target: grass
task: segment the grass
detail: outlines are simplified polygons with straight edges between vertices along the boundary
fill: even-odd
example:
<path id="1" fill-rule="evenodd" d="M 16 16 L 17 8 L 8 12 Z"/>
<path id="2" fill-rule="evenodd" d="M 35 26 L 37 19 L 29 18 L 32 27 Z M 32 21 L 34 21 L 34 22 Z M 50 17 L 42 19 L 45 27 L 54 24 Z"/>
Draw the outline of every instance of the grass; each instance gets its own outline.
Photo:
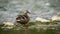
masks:
<path id="1" fill-rule="evenodd" d="M 0 34 L 60 34 L 59 31 L 60 33 L 60 25 L 56 27 L 52 26 L 47 27 L 49 24 L 53 25 L 58 22 L 60 21 L 51 21 L 49 22 L 45 22 L 47 23 L 42 22 L 44 23 L 40 22 L 30 22 L 27 26 L 29 27 L 21 27 L 23 26 L 19 24 L 15 25 L 16 26 L 12 29 L 8 29 L 6 30 L 1 28 L 2 27 L 4 26 L 2 25 L 0 25 L 0 30 Z M 47 25 L 47 26 L 36 26 L 39 24 L 42 25 L 40 24 Z M 30 27 L 32 28 L 29 28 Z M 17 31 L 17 29 L 18 29 L 18 30 Z"/>

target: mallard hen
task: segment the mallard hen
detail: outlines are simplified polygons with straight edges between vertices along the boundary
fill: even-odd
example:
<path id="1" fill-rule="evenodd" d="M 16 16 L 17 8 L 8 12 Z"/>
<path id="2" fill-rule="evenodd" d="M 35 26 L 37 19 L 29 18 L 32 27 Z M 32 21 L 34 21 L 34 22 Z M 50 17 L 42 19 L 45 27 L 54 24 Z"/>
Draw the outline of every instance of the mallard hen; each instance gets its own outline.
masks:
<path id="1" fill-rule="evenodd" d="M 28 23 L 30 19 L 28 15 L 29 11 L 27 10 L 26 9 L 22 15 L 18 15 L 17 19 L 16 17 L 16 22 L 22 24 L 27 24 Z"/>

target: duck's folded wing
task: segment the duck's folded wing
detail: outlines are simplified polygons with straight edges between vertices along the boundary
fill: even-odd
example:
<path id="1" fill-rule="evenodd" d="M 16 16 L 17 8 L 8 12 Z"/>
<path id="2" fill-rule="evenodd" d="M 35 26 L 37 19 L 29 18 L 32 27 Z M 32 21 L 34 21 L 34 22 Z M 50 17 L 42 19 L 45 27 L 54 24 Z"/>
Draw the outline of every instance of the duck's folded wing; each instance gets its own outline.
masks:
<path id="1" fill-rule="evenodd" d="M 15 19 L 18 21 L 22 21 L 23 19 L 23 22 L 26 18 L 26 17 L 22 15 L 17 15 L 19 16 Z"/>

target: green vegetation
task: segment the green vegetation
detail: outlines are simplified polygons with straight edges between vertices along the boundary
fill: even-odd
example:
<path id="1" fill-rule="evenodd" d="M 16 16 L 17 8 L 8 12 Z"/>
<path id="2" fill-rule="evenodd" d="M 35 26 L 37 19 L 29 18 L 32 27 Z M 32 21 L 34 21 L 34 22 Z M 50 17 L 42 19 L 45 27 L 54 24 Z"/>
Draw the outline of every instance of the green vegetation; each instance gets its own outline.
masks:
<path id="1" fill-rule="evenodd" d="M 59 21 L 52 21 L 50 20 L 50 22 L 46 22 L 45 24 L 44 22 L 29 22 L 24 28 L 21 24 L 17 24 L 17 25 L 15 25 L 15 27 L 11 29 L 6 29 L 1 27 L 3 27 L 3 25 L 0 25 L 0 34 L 60 34 L 59 32 L 60 32 L 60 25 L 57 24 L 56 25 L 58 25 L 58 26 L 49 26 L 51 24 L 51 25 L 55 25 L 55 23 L 58 23 Z M 42 26 L 38 26 L 38 24 Z M 43 25 L 45 25 L 44 27 Z M 28 27 L 27 27 L 28 26 Z M 49 26 L 49 27 L 48 27 Z"/>

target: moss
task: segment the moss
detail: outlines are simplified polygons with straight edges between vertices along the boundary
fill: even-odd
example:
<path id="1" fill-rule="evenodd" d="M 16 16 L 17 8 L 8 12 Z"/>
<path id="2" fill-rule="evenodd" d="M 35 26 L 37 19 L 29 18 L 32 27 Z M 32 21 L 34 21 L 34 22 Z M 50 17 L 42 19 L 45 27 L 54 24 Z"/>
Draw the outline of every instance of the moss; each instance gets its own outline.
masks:
<path id="1" fill-rule="evenodd" d="M 30 21 L 29 26 L 34 25 L 35 25 L 35 22 L 31 22 Z"/>
<path id="2" fill-rule="evenodd" d="M 60 26 L 57 27 L 58 30 L 57 31 L 54 29 L 50 29 L 51 27 L 45 30 L 42 28 L 46 28 L 45 27 L 37 29 L 35 28 L 29 29 L 26 33 L 28 32 L 28 34 L 55 34 L 56 32 L 60 32 Z M 20 30 L 16 30 L 12 29 L 8 30 L 1 29 L 1 27 L 4 25 L 0 25 L 0 34 L 23 34 L 25 31 L 21 28 Z M 55 23 L 57 21 L 52 21 L 52 20 L 49 22 L 45 22 L 47 23 L 42 22 L 44 23 L 40 22 L 30 22 L 26 25 L 28 25 L 29 28 L 29 26 L 36 25 L 36 23 L 39 24 L 45 24 L 43 25 L 47 24 L 45 25 L 49 24 L 47 25 Z M 14 29 L 16 29 L 21 26 L 23 26 L 21 24 L 17 24 L 16 28 Z"/>

